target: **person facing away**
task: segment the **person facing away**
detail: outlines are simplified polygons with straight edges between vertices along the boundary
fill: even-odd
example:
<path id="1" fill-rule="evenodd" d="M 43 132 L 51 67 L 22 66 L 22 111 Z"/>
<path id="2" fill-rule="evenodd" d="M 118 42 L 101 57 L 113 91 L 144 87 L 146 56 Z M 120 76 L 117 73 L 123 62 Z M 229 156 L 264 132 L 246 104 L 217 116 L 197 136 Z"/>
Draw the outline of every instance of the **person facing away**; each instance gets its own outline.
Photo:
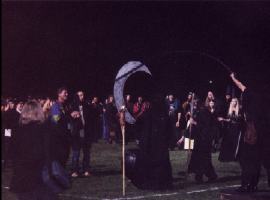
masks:
<path id="1" fill-rule="evenodd" d="M 52 152 L 50 152 L 51 146 L 50 135 L 48 127 L 45 124 L 45 116 L 41 107 L 39 103 L 35 101 L 28 101 L 24 106 L 21 113 L 19 120 L 19 126 L 15 131 L 14 138 L 12 142 L 13 150 L 12 154 L 13 162 L 13 173 L 10 185 L 10 191 L 14 192 L 17 196 L 19 200 L 46 200 L 48 199 L 53 200 L 57 199 L 57 195 L 47 188 L 47 186 L 43 183 L 41 174 L 44 166 L 46 164 L 50 161 Z"/>

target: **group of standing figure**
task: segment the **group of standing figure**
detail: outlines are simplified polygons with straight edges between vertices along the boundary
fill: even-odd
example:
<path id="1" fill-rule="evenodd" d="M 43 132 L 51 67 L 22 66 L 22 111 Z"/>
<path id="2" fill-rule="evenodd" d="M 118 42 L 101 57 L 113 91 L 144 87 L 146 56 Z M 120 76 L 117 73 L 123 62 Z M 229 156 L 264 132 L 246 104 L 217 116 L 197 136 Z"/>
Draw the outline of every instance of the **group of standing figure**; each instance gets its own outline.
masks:
<path id="1" fill-rule="evenodd" d="M 262 102 L 257 94 L 238 80 L 233 73 L 230 78 L 241 91 L 241 103 L 237 98 L 233 97 L 224 108 L 228 113 L 224 115 L 223 109 L 217 109 L 218 103 L 215 99 L 213 94 L 209 92 L 204 105 L 200 107 L 199 99 L 194 96 L 190 97 L 190 104 L 184 104 L 190 108 L 186 110 L 186 117 L 188 114 L 188 124 L 185 135 L 178 141 L 178 144 L 183 141 L 183 137 L 187 137 L 194 140 L 194 147 L 188 167 L 188 173 L 195 173 L 195 181 L 202 183 L 204 174 L 210 182 L 217 179 L 217 175 L 213 166 L 212 161 L 211 154 L 216 143 L 221 137 L 221 145 L 218 160 L 222 162 L 226 162 L 239 161 L 241 169 L 241 187 L 237 189 L 240 192 L 256 192 L 260 174 L 261 164 L 265 166 L 269 178 L 270 167 L 269 162 L 270 158 L 269 137 L 269 115 L 262 111 Z"/>
<path id="2" fill-rule="evenodd" d="M 225 109 L 218 109 L 218 102 L 210 91 L 203 106 L 195 95 L 190 93 L 186 102 L 182 105 L 170 94 L 166 100 L 158 93 L 154 94 L 151 102 L 145 101 L 140 96 L 135 104 L 131 103 L 131 95 L 126 95 L 126 107 L 136 120 L 136 125 L 126 125 L 127 140 L 135 138 L 141 152 L 138 158 L 141 164 L 136 167 L 140 178 L 134 176 L 132 181 L 139 187 L 149 189 L 157 189 L 168 188 L 172 186 L 172 175 L 168 149 L 174 149 L 176 145 L 181 145 L 187 138 L 194 140 L 194 146 L 188 167 L 188 173 L 195 173 L 195 180 L 202 183 L 204 174 L 210 182 L 218 178 L 212 163 L 211 154 L 213 150 L 213 146 L 222 137 L 219 159 L 222 162 L 239 161 L 242 173 L 241 177 L 242 183 L 238 191 L 243 192 L 256 192 L 258 184 L 261 166 L 263 163 L 269 176 L 270 163 L 269 136 L 269 111 L 262 112 L 261 105 L 254 91 L 242 84 L 232 73 L 231 76 L 232 80 L 242 93 L 240 102 L 236 97 L 226 99 Z M 11 152 L 14 171 L 11 183 L 11 190 L 18 194 L 19 199 L 35 199 L 39 197 L 43 199 L 57 199 L 56 195 L 49 191 L 42 183 L 40 175 L 43 165 L 55 159 L 65 168 L 70 154 L 70 146 L 72 150 L 72 177 L 77 177 L 81 174 L 86 177 L 90 176 L 90 154 L 91 144 L 98 139 L 96 132 L 102 129 L 96 124 L 103 119 L 103 135 L 111 143 L 116 141 L 119 130 L 119 113 L 115 106 L 113 96 L 109 96 L 108 101 L 104 106 L 99 105 L 96 100 L 90 103 L 85 100 L 85 95 L 83 91 L 77 91 L 73 103 L 67 103 L 68 93 L 67 88 L 60 88 L 57 92 L 57 100 L 53 103 L 49 102 L 42 104 L 35 100 L 31 100 L 22 105 L 18 104 L 15 115 L 10 112 L 5 117 L 9 118 L 14 117 L 12 125 L 7 125 L 12 129 Z M 81 149 L 83 153 L 83 160 L 81 170 L 79 163 Z M 181 129 L 183 134 L 177 135 Z M 225 115 L 223 110 L 227 110 Z M 104 113 L 102 118 L 100 113 Z"/>
<path id="3" fill-rule="evenodd" d="M 202 184 L 206 175 L 208 182 L 215 181 L 218 177 L 212 162 L 212 151 L 220 150 L 218 158 L 219 162 L 234 162 L 239 161 L 241 169 L 241 187 L 236 190 L 240 192 L 256 192 L 262 164 L 264 166 L 268 175 L 268 181 L 269 183 L 270 165 L 270 154 L 269 111 L 265 110 L 262 113 L 262 102 L 260 96 L 249 87 L 248 88 L 236 78 L 234 74 L 231 74 L 232 81 L 241 92 L 241 98 L 237 98 L 233 95 L 226 94 L 226 100 L 222 103 L 216 99 L 210 90 L 203 105 L 194 93 L 189 93 L 187 101 L 181 106 L 178 100 L 173 95 L 169 95 L 164 104 L 164 99 L 154 96 L 151 103 L 146 102 L 147 106 L 140 116 L 135 125 L 141 127 L 135 130 L 139 131 L 139 145 L 141 153 L 138 156 L 141 163 L 137 166 L 139 171 L 143 176 L 138 175 L 133 177 L 133 183 L 141 188 L 152 188 L 156 185 L 153 180 L 158 181 L 169 187 L 172 180 L 168 149 L 174 149 L 176 145 L 180 146 L 187 141 L 194 141 L 194 146 L 185 144 L 192 153 L 188 162 L 187 173 L 195 173 L 195 181 Z M 160 176 L 157 174 L 163 174 L 166 176 Z"/>

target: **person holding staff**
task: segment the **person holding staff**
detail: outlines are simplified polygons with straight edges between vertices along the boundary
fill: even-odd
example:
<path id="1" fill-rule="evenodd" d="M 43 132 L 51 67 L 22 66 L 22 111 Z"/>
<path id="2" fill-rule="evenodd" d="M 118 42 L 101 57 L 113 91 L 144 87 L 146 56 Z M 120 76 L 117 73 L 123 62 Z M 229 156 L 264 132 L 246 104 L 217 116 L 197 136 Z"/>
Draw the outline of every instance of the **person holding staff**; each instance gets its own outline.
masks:
<path id="1" fill-rule="evenodd" d="M 231 78 L 237 87 L 241 90 L 242 94 L 242 110 L 244 117 L 244 124 L 242 128 L 242 132 L 240 140 L 239 153 L 239 159 L 241 170 L 241 186 L 236 190 L 239 192 L 253 192 L 257 191 L 257 185 L 259 180 L 260 168 L 260 152 L 259 147 L 260 131 L 259 118 L 260 120 L 259 98 L 255 93 L 236 78 L 234 73 L 231 73 Z"/>

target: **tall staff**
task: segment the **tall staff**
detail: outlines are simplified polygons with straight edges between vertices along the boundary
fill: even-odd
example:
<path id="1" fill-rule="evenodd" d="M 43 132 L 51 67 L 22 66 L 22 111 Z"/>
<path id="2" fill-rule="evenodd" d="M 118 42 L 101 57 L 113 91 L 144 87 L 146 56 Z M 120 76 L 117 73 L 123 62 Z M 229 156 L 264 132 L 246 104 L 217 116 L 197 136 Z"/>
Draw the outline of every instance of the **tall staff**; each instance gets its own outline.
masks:
<path id="1" fill-rule="evenodd" d="M 123 163 L 122 161 L 123 169 L 123 196 L 125 196 L 125 121 L 126 121 L 131 124 L 134 124 L 136 121 L 133 117 L 126 109 L 123 105 L 125 104 L 124 102 L 123 93 L 126 80 L 133 74 L 137 72 L 143 72 L 149 75 L 151 75 L 151 73 L 147 67 L 142 63 L 139 61 L 129 61 L 129 62 L 122 66 L 118 72 L 115 79 L 114 87 L 113 91 L 114 91 L 115 102 L 117 108 L 120 113 L 120 122 L 122 135 L 123 139 L 122 143 L 122 153 Z"/>
<path id="2" fill-rule="evenodd" d="M 125 195 L 125 185 L 126 187 L 125 180 L 125 113 L 126 109 L 125 106 L 122 106 L 120 112 L 120 123 L 122 135 L 122 193 L 124 197 Z"/>
<path id="3" fill-rule="evenodd" d="M 191 137 L 192 125 L 192 121 L 194 106 L 194 98 L 195 94 L 193 92 L 192 97 L 190 108 L 190 112 L 189 127 L 188 126 L 189 133 L 188 148 L 188 152 L 186 166 L 186 172 L 185 177 L 187 180 L 188 176 L 188 168 L 191 157 L 191 152 L 192 154 L 191 147 Z"/>

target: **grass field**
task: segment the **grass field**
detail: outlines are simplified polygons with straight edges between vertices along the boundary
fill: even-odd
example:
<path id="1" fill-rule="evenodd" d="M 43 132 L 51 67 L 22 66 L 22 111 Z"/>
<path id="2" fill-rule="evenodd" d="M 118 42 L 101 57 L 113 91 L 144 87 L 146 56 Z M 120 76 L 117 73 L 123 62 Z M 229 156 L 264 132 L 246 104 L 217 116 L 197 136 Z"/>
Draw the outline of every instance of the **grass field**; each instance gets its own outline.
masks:
<path id="1" fill-rule="evenodd" d="M 170 157 L 173 170 L 174 188 L 167 191 L 152 191 L 138 190 L 128 179 L 126 186 L 126 197 L 122 198 L 122 186 L 121 163 L 121 145 L 112 145 L 108 144 L 101 140 L 100 142 L 93 145 L 92 150 L 91 164 L 92 168 L 92 175 L 88 178 L 79 178 L 73 179 L 72 188 L 59 195 L 61 200 L 100 199 L 162 199 L 171 200 L 175 199 L 188 200 L 206 200 L 219 199 L 220 190 L 226 188 L 233 188 L 240 184 L 240 169 L 238 163 L 222 163 L 217 161 L 218 153 L 213 153 L 213 162 L 217 173 L 219 177 L 218 180 L 213 183 L 207 183 L 198 185 L 194 181 L 192 176 L 185 180 L 183 175 L 177 174 L 180 171 L 184 172 L 187 155 L 185 151 L 176 150 L 170 152 Z M 7 188 L 9 184 L 12 171 L 8 168 L 2 171 L 2 199 L 7 200 L 16 200 L 15 195 L 9 192 Z M 259 188 L 268 190 L 265 172 L 263 169 L 260 181 Z M 130 143 L 126 148 L 133 148 L 136 144 Z M 67 166 L 70 167 L 70 161 Z"/>

